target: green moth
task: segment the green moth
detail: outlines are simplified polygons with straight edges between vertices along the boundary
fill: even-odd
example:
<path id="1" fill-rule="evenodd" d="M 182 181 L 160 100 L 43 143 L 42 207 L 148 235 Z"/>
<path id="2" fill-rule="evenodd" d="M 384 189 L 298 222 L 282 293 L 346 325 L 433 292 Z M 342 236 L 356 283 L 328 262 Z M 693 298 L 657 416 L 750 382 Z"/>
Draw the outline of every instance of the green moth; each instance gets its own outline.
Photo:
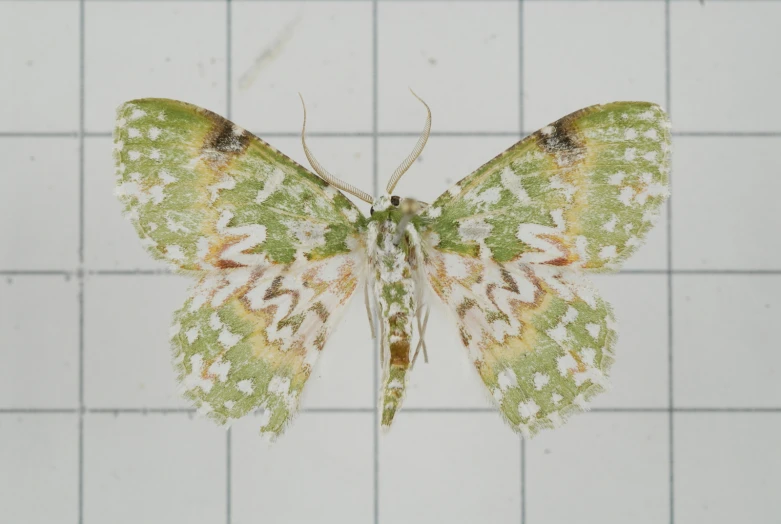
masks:
<path id="1" fill-rule="evenodd" d="M 298 407 L 300 394 L 342 311 L 358 288 L 363 288 L 370 317 L 379 316 L 383 378 L 379 409 L 383 426 L 390 426 L 404 398 L 408 375 L 421 349 L 430 304 L 439 299 L 449 311 L 468 355 L 508 425 L 525 436 L 562 424 L 571 413 L 585 409 L 590 398 L 606 386 L 616 339 L 612 311 L 585 278 L 587 273 L 613 271 L 642 244 L 668 194 L 670 123 L 660 107 L 646 102 L 617 102 L 579 110 L 528 136 L 457 183 L 430 204 L 392 195 L 397 182 L 425 146 L 431 123 L 431 111 L 416 147 L 390 178 L 386 193 L 375 198 L 329 174 L 315 159 L 302 136 L 303 147 L 316 175 L 243 129 L 209 111 L 179 101 L 142 98 L 120 107 L 114 136 L 118 196 L 149 253 L 197 279 L 183 307 L 175 313 L 171 334 L 175 364 L 184 394 L 203 412 L 221 424 L 261 409 L 261 433 L 274 437 L 282 433 Z M 342 192 L 349 193 L 373 205 L 365 217 Z"/>

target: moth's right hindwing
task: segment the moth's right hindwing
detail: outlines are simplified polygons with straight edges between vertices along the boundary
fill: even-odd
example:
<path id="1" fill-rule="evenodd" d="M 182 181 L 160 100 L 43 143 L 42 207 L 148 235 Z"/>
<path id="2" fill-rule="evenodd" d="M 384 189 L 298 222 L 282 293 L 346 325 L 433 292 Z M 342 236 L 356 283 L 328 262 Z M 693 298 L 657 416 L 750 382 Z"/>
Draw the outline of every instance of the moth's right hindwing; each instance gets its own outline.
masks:
<path id="1" fill-rule="evenodd" d="M 261 433 L 275 437 L 283 431 L 298 407 L 301 392 L 323 347 L 358 284 L 365 262 L 359 254 L 345 254 L 314 262 L 298 262 L 288 266 L 273 265 L 262 268 L 240 268 L 205 274 L 195 286 L 185 304 L 175 315 L 171 334 L 175 361 L 184 395 L 193 401 L 200 411 L 222 424 L 243 416 L 254 409 L 261 409 Z"/>

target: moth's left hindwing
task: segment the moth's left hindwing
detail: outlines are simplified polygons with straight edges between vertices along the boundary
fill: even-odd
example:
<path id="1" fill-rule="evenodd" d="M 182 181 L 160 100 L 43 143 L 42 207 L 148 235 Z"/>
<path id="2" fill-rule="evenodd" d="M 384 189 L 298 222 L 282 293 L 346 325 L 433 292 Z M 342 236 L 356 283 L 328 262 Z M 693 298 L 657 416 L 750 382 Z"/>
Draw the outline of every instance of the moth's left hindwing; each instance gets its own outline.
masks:
<path id="1" fill-rule="evenodd" d="M 433 288 L 449 308 L 456 323 L 462 341 L 481 378 L 496 402 L 504 418 L 512 428 L 526 436 L 532 436 L 542 428 L 560 426 L 571 413 L 584 409 L 591 398 L 606 387 L 616 338 L 611 308 L 579 274 L 569 269 L 542 264 L 500 263 L 431 250 L 427 263 L 428 278 Z"/>
<path id="2" fill-rule="evenodd" d="M 115 139 L 117 194 L 149 253 L 170 263 L 177 270 L 195 274 L 200 280 L 182 309 L 176 313 L 172 337 L 176 363 L 185 394 L 205 413 L 223 423 L 258 407 L 263 408 L 262 432 L 278 436 L 294 412 L 304 383 L 335 322 L 355 288 L 365 266 L 362 237 L 366 221 L 356 207 L 336 189 L 245 130 L 209 111 L 176 100 L 146 99 L 125 103 L 118 111 Z"/>

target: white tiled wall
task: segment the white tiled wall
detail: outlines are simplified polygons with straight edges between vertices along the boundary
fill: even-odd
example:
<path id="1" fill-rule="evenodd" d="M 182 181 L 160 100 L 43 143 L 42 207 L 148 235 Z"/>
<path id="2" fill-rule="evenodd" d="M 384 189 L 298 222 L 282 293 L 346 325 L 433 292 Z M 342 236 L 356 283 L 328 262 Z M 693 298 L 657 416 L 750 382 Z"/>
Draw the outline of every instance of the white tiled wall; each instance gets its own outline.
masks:
<path id="1" fill-rule="evenodd" d="M 190 1 L 94 0 L 0 1 L 0 408 L 0 521 L 32 523 L 287 523 L 572 522 L 682 524 L 742 522 L 781 523 L 781 355 L 775 330 L 781 308 L 781 220 L 778 214 L 781 81 L 778 53 L 781 0 L 498 0 Z M 349 182 L 374 193 L 413 146 L 426 114 L 407 87 L 423 95 L 433 110 L 433 137 L 397 192 L 427 201 L 530 131 L 583 106 L 618 99 L 653 100 L 671 109 L 674 143 L 671 203 L 647 243 L 619 274 L 594 278 L 602 295 L 614 305 L 621 329 L 611 391 L 594 400 L 592 413 L 575 417 L 564 427 L 523 443 L 493 412 L 443 309 L 433 310 L 428 333 L 430 364 L 415 367 L 405 407 L 388 435 L 375 427 L 375 355 L 360 296 L 345 314 L 306 391 L 302 412 L 282 439 L 271 445 L 259 440 L 253 415 L 235 424 L 230 433 L 196 417 L 176 392 L 166 339 L 170 315 L 184 300 L 189 283 L 146 255 L 114 197 L 110 134 L 116 105 L 127 99 L 152 96 L 181 98 L 229 116 L 304 164 L 298 133 L 302 116 L 298 92 L 308 101 L 310 146 L 324 165 Z"/>

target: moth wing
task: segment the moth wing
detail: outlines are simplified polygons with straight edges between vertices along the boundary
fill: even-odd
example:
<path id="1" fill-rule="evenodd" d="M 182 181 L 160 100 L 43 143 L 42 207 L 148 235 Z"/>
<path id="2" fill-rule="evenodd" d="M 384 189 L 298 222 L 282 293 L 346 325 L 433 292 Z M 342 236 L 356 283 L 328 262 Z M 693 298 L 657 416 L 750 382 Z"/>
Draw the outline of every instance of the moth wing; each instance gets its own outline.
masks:
<path id="1" fill-rule="evenodd" d="M 272 263 L 287 264 L 297 259 L 315 260 L 349 252 L 358 230 L 364 227 L 364 218 L 355 206 L 335 188 L 250 133 L 210 111 L 182 102 L 163 99 L 142 99 L 125 103 L 119 109 L 114 133 L 117 194 L 148 251 L 157 258 L 165 260 L 182 270 L 199 271 L 265 265 Z"/>
<path id="2" fill-rule="evenodd" d="M 240 417 L 255 409 L 262 409 L 261 432 L 273 438 L 281 434 L 298 407 L 302 390 L 321 351 L 362 276 L 365 260 L 356 252 L 316 261 L 301 261 L 288 265 L 275 264 L 263 267 L 239 268 L 205 273 L 193 288 L 183 307 L 175 313 L 171 337 L 175 363 L 184 395 L 206 414 L 221 424 Z"/>
<path id="3" fill-rule="evenodd" d="M 437 199 L 423 214 L 431 245 L 442 251 L 490 259 L 503 264 L 513 261 L 575 267 L 592 271 L 614 270 L 641 245 L 659 213 L 659 208 L 668 195 L 670 124 L 664 111 L 657 105 L 644 102 L 616 102 L 587 108 L 571 114 L 525 138 L 463 179 Z"/>
<path id="4" fill-rule="evenodd" d="M 427 260 L 426 272 L 434 290 L 453 314 L 464 346 L 504 418 L 514 430 L 528 437 L 547 427 L 559 427 L 572 413 L 585 409 L 589 398 L 606 388 L 616 336 L 611 308 L 575 270 L 542 264 L 499 263 L 467 256 L 433 250 Z"/>

